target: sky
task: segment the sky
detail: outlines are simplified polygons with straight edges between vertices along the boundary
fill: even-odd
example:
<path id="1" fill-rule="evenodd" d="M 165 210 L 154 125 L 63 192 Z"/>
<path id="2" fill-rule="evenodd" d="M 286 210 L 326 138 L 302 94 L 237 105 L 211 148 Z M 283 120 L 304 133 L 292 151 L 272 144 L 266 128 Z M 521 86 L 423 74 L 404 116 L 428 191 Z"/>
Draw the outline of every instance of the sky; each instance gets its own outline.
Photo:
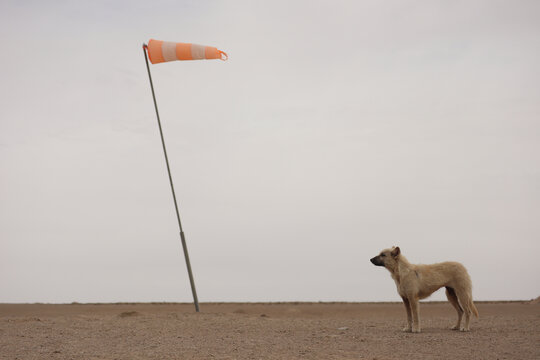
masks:
<path id="1" fill-rule="evenodd" d="M 192 298 L 141 44 L 151 39 L 212 45 L 228 53 L 230 60 L 187 61 L 150 65 L 181 217 L 200 301 L 400 301 L 389 272 L 368 262 L 382 249 L 396 245 L 411 263 L 432 263 L 450 260 L 462 262 L 471 275 L 475 300 L 526 300 L 540 296 L 540 66 L 540 2 L 529 1 L 5 1 L 0 2 L 0 30 L 4 37 L 0 64 L 0 303 L 140 302 L 191 302 Z M 444 300 L 444 290 L 429 299 Z"/>

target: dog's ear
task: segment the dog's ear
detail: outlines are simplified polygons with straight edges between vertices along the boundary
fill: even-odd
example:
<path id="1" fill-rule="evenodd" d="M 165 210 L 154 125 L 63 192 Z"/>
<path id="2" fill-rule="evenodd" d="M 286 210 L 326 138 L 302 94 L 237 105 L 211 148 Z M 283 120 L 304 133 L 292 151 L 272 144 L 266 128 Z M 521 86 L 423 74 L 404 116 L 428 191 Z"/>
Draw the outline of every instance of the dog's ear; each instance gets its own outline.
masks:
<path id="1" fill-rule="evenodd" d="M 391 256 L 394 257 L 398 257 L 396 256 L 400 255 L 400 249 L 399 247 L 395 247 L 391 252 Z"/>

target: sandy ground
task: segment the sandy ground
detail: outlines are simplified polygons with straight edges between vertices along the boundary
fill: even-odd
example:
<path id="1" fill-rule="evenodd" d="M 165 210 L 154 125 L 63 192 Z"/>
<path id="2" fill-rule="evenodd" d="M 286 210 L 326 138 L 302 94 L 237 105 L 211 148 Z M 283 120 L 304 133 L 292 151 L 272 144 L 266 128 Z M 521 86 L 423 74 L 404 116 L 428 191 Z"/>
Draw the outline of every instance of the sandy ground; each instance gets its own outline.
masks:
<path id="1" fill-rule="evenodd" d="M 405 313 L 402 305 L 397 303 L 291 303 L 245 304 L 241 303 L 201 304 L 201 313 L 195 313 L 192 304 L 72 304 L 68 305 L 18 304 L 0 304 L 0 359 L 371 359 L 540 359 L 540 304 L 528 302 L 476 303 L 481 319 L 473 320 L 471 333 L 448 330 L 455 320 L 455 312 L 448 303 L 421 303 L 422 333 L 416 334 L 400 332 L 404 325 Z"/>

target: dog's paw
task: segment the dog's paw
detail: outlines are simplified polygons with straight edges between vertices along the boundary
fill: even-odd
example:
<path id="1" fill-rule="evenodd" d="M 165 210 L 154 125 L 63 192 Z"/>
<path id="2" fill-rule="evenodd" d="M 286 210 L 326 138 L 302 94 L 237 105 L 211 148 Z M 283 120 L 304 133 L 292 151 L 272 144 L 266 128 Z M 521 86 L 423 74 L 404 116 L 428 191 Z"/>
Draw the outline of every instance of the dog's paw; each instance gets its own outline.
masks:
<path id="1" fill-rule="evenodd" d="M 413 333 L 420 333 L 421 332 L 420 328 L 414 329 L 413 327 L 412 332 Z"/>
<path id="2" fill-rule="evenodd" d="M 406 327 L 402 329 L 402 332 L 411 332 L 412 331 L 411 327 Z"/>
<path id="3" fill-rule="evenodd" d="M 449 329 L 454 330 L 460 330 L 460 327 L 456 325 L 454 326 L 453 326 Z"/>
<path id="4" fill-rule="evenodd" d="M 471 330 L 467 328 L 463 328 L 463 327 L 459 329 L 461 332 L 468 332 Z"/>

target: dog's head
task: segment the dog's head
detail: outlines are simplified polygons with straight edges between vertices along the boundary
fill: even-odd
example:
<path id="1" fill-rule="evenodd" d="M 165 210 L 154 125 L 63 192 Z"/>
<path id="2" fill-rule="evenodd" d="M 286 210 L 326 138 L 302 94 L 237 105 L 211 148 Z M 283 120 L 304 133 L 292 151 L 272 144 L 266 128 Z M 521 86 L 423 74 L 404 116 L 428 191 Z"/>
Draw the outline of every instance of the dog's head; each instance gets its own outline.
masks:
<path id="1" fill-rule="evenodd" d="M 390 270 L 392 270 L 396 267 L 398 258 L 401 253 L 399 247 L 394 247 L 387 249 L 382 250 L 379 255 L 372 258 L 370 260 L 374 265 L 379 266 L 383 266 Z"/>

